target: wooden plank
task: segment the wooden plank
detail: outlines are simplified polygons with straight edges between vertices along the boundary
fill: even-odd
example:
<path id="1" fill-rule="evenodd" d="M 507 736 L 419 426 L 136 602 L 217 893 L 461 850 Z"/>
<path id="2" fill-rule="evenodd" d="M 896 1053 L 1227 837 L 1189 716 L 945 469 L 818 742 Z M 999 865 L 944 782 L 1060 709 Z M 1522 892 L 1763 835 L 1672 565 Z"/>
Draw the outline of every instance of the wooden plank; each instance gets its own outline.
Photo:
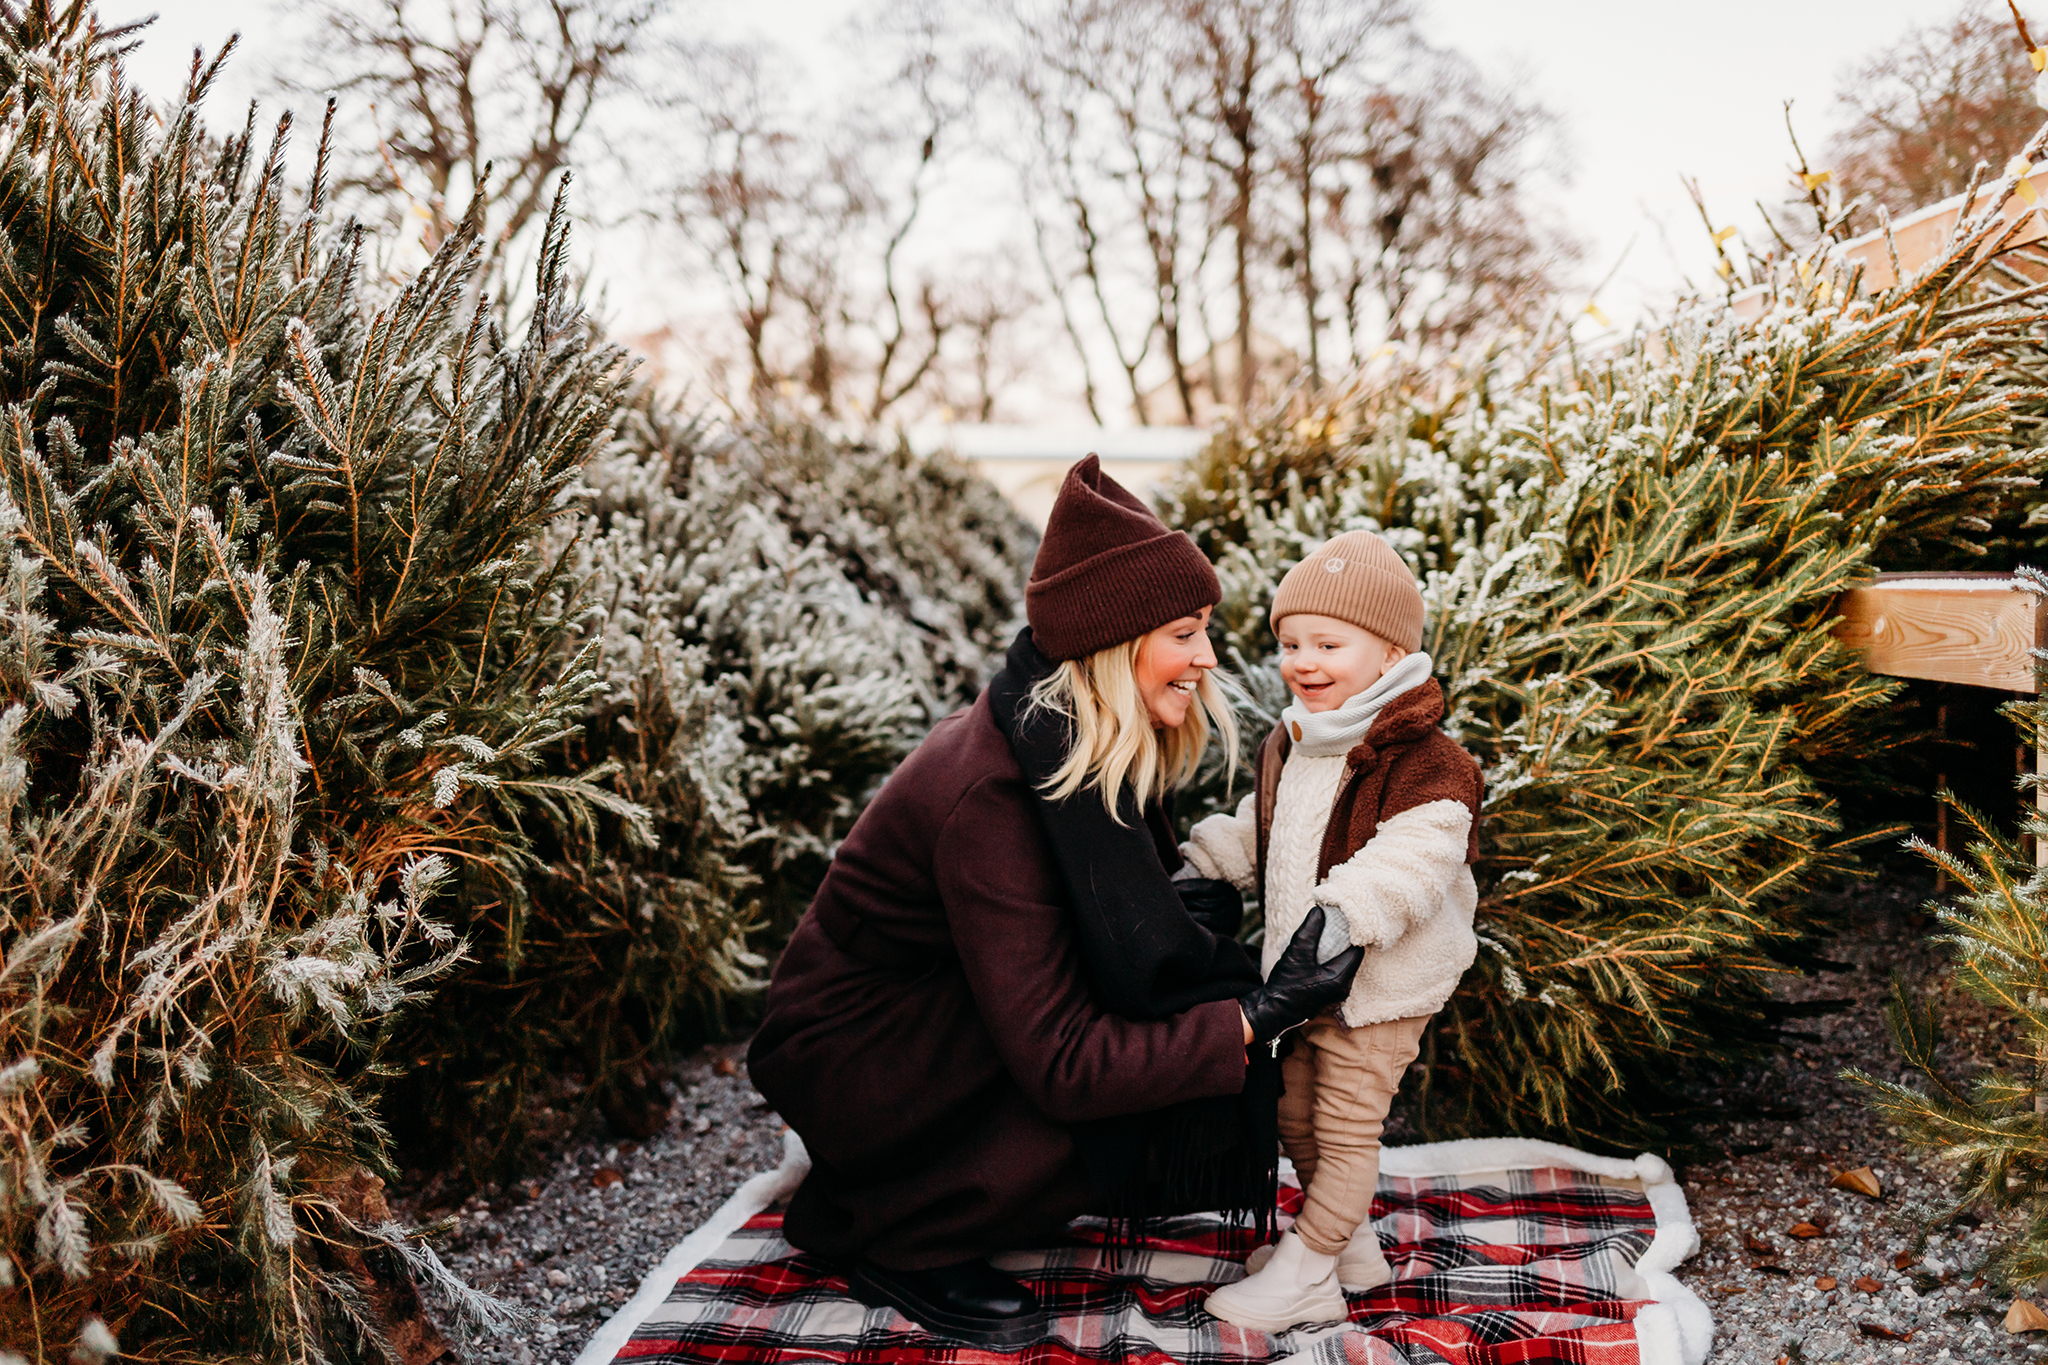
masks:
<path id="1" fill-rule="evenodd" d="M 1836 603 L 1836 637 L 1862 650 L 1866 665 L 1872 672 L 2031 693 L 2037 690 L 2032 652 L 2042 638 L 2043 614 L 2040 598 L 2019 588 L 2009 574 L 1880 574 L 1871 585 L 1845 593 Z"/>
<path id="2" fill-rule="evenodd" d="M 1891 232 L 1901 268 L 1910 278 L 1939 257 L 1963 213 L 1963 196 L 1956 195 L 1894 221 Z M 1859 263 L 1864 267 L 1861 288 L 1872 295 L 1897 283 L 1882 228 L 1845 242 L 1834 253 L 1845 263 Z M 1749 321 L 1762 315 L 1772 291 L 1761 283 L 1738 291 L 1730 300 L 1730 308 L 1737 317 Z M 2041 213 L 2034 213 L 2006 249 L 2048 238 L 2048 224 Z M 2007 197 L 2000 210 L 2009 223 L 2032 209 L 2016 193 Z M 2043 199 L 2048 199 L 2048 168 L 2027 177 Z M 1989 201 L 1981 189 L 1974 208 L 1980 213 Z M 2023 263 L 2018 268 L 2029 276 L 2039 272 Z"/>
<path id="3" fill-rule="evenodd" d="M 1910 277 L 1939 257 L 1963 213 L 1963 196 L 1957 195 L 1897 220 L 1891 227 L 1901 269 Z M 1861 262 L 1865 267 L 1863 289 L 1873 293 L 1897 283 L 1882 228 L 1844 243 L 1838 252 L 1845 261 Z M 2030 219 L 2009 244 L 2009 248 L 2036 241 L 2048 235 L 2041 216 L 2017 194 L 2008 196 L 2000 208 L 2008 223 L 2027 213 Z M 2048 192 L 2048 169 L 2027 177 L 2038 193 Z M 1974 211 L 1980 213 L 1989 201 L 1981 190 Z"/>

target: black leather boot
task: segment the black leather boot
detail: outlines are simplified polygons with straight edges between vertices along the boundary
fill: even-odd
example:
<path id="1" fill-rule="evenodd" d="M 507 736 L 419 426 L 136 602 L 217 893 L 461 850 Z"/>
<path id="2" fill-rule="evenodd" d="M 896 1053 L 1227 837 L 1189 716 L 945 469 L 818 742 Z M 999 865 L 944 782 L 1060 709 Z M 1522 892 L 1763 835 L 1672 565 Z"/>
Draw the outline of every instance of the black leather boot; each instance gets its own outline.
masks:
<path id="1" fill-rule="evenodd" d="M 861 1260 L 849 1278 L 853 1297 L 871 1307 L 892 1307 L 931 1334 L 991 1347 L 1018 1347 L 1040 1340 L 1049 1332 L 1050 1320 L 1029 1289 L 981 1259 L 925 1270 L 896 1270 Z"/>

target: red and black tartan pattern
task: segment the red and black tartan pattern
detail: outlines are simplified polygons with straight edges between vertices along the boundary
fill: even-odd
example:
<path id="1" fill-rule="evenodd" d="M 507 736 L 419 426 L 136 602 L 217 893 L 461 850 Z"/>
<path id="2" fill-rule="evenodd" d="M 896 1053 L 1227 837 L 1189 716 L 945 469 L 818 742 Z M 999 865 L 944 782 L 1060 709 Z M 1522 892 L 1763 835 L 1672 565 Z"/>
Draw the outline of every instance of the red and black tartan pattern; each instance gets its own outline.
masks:
<path id="1" fill-rule="evenodd" d="M 1112 1264 L 1097 1224 L 1078 1222 L 1066 1246 L 999 1257 L 997 1263 L 1029 1284 L 1054 1318 L 1053 1331 L 1039 1343 L 1003 1351 L 964 1347 L 925 1334 L 892 1310 L 866 1308 L 848 1296 L 845 1278 L 791 1248 L 782 1238 L 780 1212 L 759 1214 L 684 1277 L 615 1358 L 648 1365 L 676 1362 L 858 1362 L 862 1365 L 1078 1365 L 1082 1362 L 1270 1362 L 1284 1358 L 1319 1365 L 1638 1365 L 1634 1317 L 1649 1301 L 1633 1266 L 1656 1235 L 1656 1216 L 1638 1188 L 1576 1171 L 1551 1168 L 1467 1176 L 1382 1179 L 1373 1214 L 1396 1280 L 1376 1292 L 1349 1295 L 1351 1323 L 1273 1335 L 1234 1327 L 1206 1315 L 1201 1304 L 1212 1287 L 1240 1276 L 1253 1236 L 1206 1215 L 1173 1220 Z M 1282 1186 L 1283 1225 L 1299 1210 L 1300 1190 Z"/>

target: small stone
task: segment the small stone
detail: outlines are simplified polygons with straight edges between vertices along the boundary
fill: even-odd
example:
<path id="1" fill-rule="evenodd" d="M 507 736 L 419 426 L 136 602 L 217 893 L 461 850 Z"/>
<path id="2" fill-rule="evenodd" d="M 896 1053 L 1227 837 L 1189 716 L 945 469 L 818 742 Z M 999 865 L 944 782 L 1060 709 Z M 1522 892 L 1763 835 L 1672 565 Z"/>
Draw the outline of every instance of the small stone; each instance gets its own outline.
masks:
<path id="1" fill-rule="evenodd" d="M 556 1287 L 566 1286 L 570 1281 L 570 1276 L 563 1270 L 557 1268 L 546 1271 L 546 1279 L 549 1285 Z"/>

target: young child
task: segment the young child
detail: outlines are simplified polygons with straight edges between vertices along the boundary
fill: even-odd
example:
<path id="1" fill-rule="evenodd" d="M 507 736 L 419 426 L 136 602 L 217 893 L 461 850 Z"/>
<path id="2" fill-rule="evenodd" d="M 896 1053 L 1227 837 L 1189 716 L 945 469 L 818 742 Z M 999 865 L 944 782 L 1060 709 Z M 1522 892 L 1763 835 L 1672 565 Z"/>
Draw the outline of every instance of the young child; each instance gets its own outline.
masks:
<path id="1" fill-rule="evenodd" d="M 1319 1017 L 1289 1036 L 1280 1113 L 1281 1140 L 1306 1192 L 1304 1211 L 1263 1263 L 1255 1255 L 1246 1278 L 1213 1292 L 1206 1310 L 1238 1326 L 1268 1331 L 1347 1317 L 1342 1289 L 1374 1289 L 1392 1279 L 1371 1222 L 1383 1120 L 1430 1017 L 1445 1003 L 1475 955 L 1473 858 L 1481 782 L 1476 762 L 1438 729 L 1445 700 L 1421 646 L 1424 610 L 1418 586 L 1402 559 L 1375 534 L 1354 530 L 1328 541 L 1284 576 L 1270 611 L 1292 700 L 1258 754 L 1256 787 L 1235 812 L 1198 822 L 1183 850 L 1192 874 L 1263 890 L 1265 971 L 1314 905 L 1339 912 L 1366 955 L 1341 1010 Z"/>

